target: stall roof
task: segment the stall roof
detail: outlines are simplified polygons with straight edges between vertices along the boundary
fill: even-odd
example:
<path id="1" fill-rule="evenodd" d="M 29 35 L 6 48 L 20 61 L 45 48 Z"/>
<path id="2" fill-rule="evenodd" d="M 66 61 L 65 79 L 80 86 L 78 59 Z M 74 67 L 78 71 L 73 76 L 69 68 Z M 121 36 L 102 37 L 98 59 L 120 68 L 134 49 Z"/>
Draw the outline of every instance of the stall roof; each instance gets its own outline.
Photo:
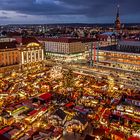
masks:
<path id="1" fill-rule="evenodd" d="M 52 94 L 48 93 L 46 93 L 39 96 L 39 98 L 43 100 L 50 100 L 52 96 Z"/>
<path id="2" fill-rule="evenodd" d="M 95 140 L 95 137 L 94 136 L 86 135 L 85 139 L 83 140 Z"/>
<path id="3" fill-rule="evenodd" d="M 128 138 L 128 140 L 139 140 L 140 138 L 134 136 L 130 136 L 132 137 Z"/>
<path id="4" fill-rule="evenodd" d="M 3 134 L 12 129 L 12 127 L 6 127 L 0 130 L 0 134 Z"/>
<path id="5" fill-rule="evenodd" d="M 75 110 L 83 114 L 86 114 L 90 111 L 88 109 L 84 109 L 84 108 L 80 106 L 78 106 L 74 107 Z"/>
<path id="6" fill-rule="evenodd" d="M 97 135 L 101 136 L 105 134 L 105 130 L 101 128 L 97 129 L 99 128 L 95 129 L 93 129 L 93 133 L 91 134 L 96 135 Z"/>
<path id="7" fill-rule="evenodd" d="M 78 116 L 74 116 L 73 119 L 80 121 L 84 126 L 87 122 L 87 119 L 81 115 L 76 115 Z"/>
<path id="8" fill-rule="evenodd" d="M 34 110 L 30 112 L 27 114 L 31 116 L 33 115 L 38 112 L 36 111 L 38 110 Z"/>
<path id="9" fill-rule="evenodd" d="M 121 45 L 129 46 L 133 46 L 136 47 L 134 46 L 140 47 L 140 41 L 130 41 L 122 40 L 124 41 L 119 41 L 120 46 Z"/>
<path id="10" fill-rule="evenodd" d="M 66 116 L 66 113 L 61 109 L 59 109 L 55 111 L 54 115 L 60 116 L 59 117 L 63 120 L 64 120 Z"/>
<path id="11" fill-rule="evenodd" d="M 116 135 L 122 138 L 126 137 L 125 136 L 124 133 L 115 131 L 113 131 L 112 134 Z"/>
<path id="12" fill-rule="evenodd" d="M 67 108 L 74 106 L 74 103 L 72 102 L 65 104 L 65 107 L 69 107 Z"/>

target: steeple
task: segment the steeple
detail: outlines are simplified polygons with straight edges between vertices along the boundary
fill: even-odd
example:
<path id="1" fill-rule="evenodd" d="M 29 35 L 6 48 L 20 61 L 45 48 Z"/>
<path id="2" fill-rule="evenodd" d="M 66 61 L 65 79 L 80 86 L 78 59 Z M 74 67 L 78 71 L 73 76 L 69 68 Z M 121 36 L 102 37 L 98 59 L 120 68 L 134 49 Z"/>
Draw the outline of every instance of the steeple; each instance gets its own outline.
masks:
<path id="1" fill-rule="evenodd" d="M 120 14 L 120 6 L 118 4 L 117 9 L 117 13 L 115 23 L 115 28 L 117 31 L 121 29 Z"/>
<path id="2" fill-rule="evenodd" d="M 117 5 L 117 17 L 119 17 L 119 11 L 120 7 L 121 6 Z"/>

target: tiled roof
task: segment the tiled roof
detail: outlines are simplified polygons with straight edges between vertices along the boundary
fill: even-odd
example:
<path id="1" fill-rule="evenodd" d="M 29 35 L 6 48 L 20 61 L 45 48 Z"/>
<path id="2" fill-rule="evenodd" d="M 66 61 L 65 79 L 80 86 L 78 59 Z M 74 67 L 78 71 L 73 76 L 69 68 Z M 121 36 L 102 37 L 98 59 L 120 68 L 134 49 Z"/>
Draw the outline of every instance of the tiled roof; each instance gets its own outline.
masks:
<path id="1" fill-rule="evenodd" d="M 65 38 L 61 37 L 53 38 L 55 37 L 51 38 L 39 38 L 40 41 L 44 41 L 57 42 L 69 43 L 76 42 L 92 42 L 96 40 L 92 38 Z"/>
<path id="2" fill-rule="evenodd" d="M 136 55 L 136 54 L 140 54 L 138 53 L 140 52 L 135 49 L 131 50 L 132 51 L 125 49 L 125 50 L 117 48 L 119 47 L 117 46 L 108 46 L 104 47 L 99 47 L 99 50 L 108 51 L 112 52 L 113 50 L 113 52 L 124 53 L 131 53 L 132 55 L 132 53 Z M 129 45 L 128 44 L 128 46 L 129 46 Z M 134 46 L 134 48 L 135 48 L 135 47 Z"/>
<path id="3" fill-rule="evenodd" d="M 87 123 L 87 119 L 83 117 L 85 116 L 82 115 L 77 115 L 72 118 L 79 121 L 84 125 Z"/>
<path id="4" fill-rule="evenodd" d="M 116 32 L 105 32 L 100 35 L 106 35 L 110 36 L 114 35 L 118 35 L 118 33 Z"/>
<path id="5" fill-rule="evenodd" d="M 20 33 L 15 31 L 16 32 L 8 32 L 7 35 L 8 37 L 12 37 L 22 35 Z"/>
<path id="6" fill-rule="evenodd" d="M 34 37 L 16 37 L 16 41 L 19 43 L 22 43 L 22 45 L 28 45 L 30 43 L 38 43 L 39 45 L 39 41 Z"/>
<path id="7" fill-rule="evenodd" d="M 110 36 L 106 35 L 97 35 L 98 40 L 99 39 L 104 38 L 102 39 L 106 39 Z"/>
<path id="8" fill-rule="evenodd" d="M 18 42 L 14 41 L 12 42 L 0 42 L 0 49 L 10 49 L 18 47 L 17 46 L 16 47 L 17 43 Z"/>
<path id="9" fill-rule="evenodd" d="M 123 40 L 125 41 L 119 41 L 119 45 L 134 46 L 139 47 L 140 47 L 140 41 L 127 41 Z"/>
<path id="10" fill-rule="evenodd" d="M 57 110 L 55 110 L 57 111 L 53 114 L 58 116 L 63 120 L 64 120 L 66 116 L 66 114 L 63 110 L 59 109 Z"/>

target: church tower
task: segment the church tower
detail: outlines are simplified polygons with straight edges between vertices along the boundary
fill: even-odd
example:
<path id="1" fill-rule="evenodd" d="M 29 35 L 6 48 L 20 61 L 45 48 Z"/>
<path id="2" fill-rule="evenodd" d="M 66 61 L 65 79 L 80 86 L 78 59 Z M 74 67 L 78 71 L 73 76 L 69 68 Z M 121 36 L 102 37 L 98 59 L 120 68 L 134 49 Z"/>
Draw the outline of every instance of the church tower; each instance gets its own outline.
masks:
<path id="1" fill-rule="evenodd" d="M 115 29 L 116 31 L 120 31 L 121 27 L 120 16 L 120 11 L 119 13 L 120 6 L 118 4 L 117 9 L 117 13 L 115 23 Z"/>

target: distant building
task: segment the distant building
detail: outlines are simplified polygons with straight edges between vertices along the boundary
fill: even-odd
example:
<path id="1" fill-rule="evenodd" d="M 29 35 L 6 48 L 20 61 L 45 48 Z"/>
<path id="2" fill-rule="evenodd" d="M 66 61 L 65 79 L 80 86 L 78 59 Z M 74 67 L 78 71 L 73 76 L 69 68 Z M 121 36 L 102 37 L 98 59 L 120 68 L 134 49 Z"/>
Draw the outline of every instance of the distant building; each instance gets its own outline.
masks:
<path id="1" fill-rule="evenodd" d="M 140 53 L 140 41 L 136 41 L 132 40 L 134 41 L 128 40 L 122 40 L 124 41 L 119 41 L 118 48 L 117 47 L 118 51 L 120 50 L 121 51 L 133 53 Z"/>
<path id="2" fill-rule="evenodd" d="M 107 66 L 108 67 L 117 68 L 130 71 L 140 71 L 140 42 L 138 41 L 120 41 L 118 45 L 116 46 L 101 47 L 99 48 L 98 59 L 98 63 L 101 65 Z"/>
<path id="3" fill-rule="evenodd" d="M 115 32 L 107 32 L 97 35 L 97 39 L 99 44 L 99 46 L 104 47 L 104 46 L 115 45 L 117 44 L 117 33 Z"/>
<path id="4" fill-rule="evenodd" d="M 93 39 L 85 38 L 45 38 L 44 40 L 40 39 L 40 41 L 44 43 L 45 47 L 46 57 L 55 60 L 65 61 L 69 62 L 74 61 L 80 61 L 85 59 L 86 57 L 86 52 L 91 45 L 93 41 Z"/>

